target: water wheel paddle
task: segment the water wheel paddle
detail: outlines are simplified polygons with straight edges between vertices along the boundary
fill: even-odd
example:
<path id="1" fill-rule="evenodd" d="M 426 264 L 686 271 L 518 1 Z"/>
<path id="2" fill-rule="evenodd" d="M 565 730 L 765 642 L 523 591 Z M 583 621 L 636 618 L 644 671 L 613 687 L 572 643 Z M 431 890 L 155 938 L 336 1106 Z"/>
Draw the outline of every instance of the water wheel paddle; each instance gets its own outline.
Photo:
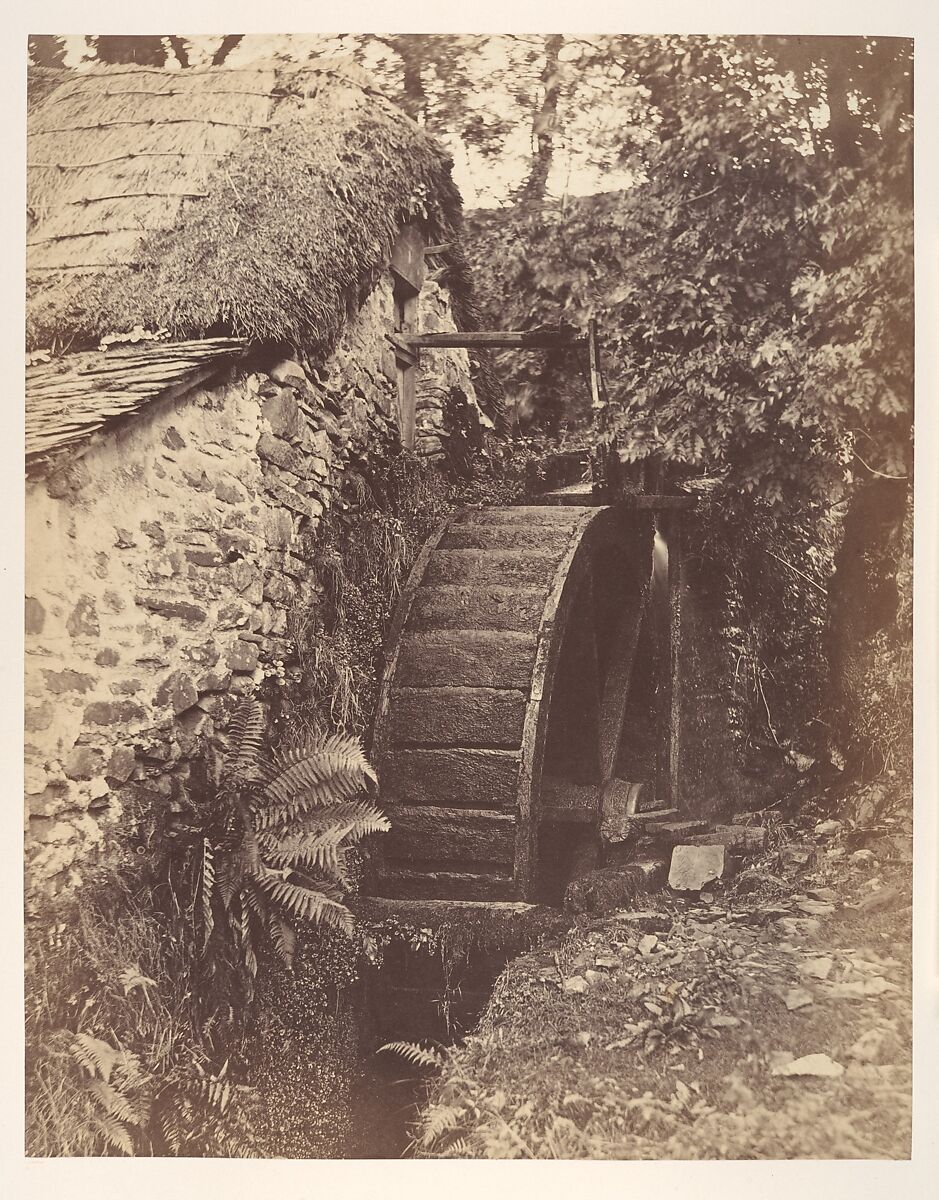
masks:
<path id="1" fill-rule="evenodd" d="M 392 898 L 492 901 L 530 900 L 542 895 L 546 861 L 565 840 L 598 832 L 611 797 L 633 810 L 655 804 L 648 787 L 618 777 L 626 725 L 633 747 L 629 771 L 648 742 L 647 767 L 632 778 L 650 778 L 655 770 L 654 733 L 634 683 L 644 646 L 654 644 L 647 609 L 653 540 L 651 515 L 593 506 L 524 506 L 461 510 L 426 543 L 412 569 L 391 628 L 371 753 L 379 774 L 381 803 L 393 826 L 382 842 L 376 894 Z M 654 662 L 645 674 L 655 680 Z"/>

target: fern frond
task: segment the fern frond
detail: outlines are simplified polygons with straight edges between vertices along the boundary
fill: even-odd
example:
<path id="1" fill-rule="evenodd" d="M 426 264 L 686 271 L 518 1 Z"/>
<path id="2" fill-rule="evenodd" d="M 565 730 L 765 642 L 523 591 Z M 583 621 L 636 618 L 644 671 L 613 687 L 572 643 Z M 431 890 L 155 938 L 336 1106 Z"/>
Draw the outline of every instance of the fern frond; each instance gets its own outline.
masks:
<path id="1" fill-rule="evenodd" d="M 101 1079 L 94 1078 L 87 1082 L 86 1088 L 104 1110 L 107 1115 L 125 1124 L 141 1125 L 143 1116 L 134 1106 L 128 1097 Z"/>
<path id="2" fill-rule="evenodd" d="M 239 783 L 250 782 L 257 778 L 257 766 L 264 746 L 265 736 L 265 721 L 263 708 L 257 700 L 247 698 L 240 703 L 234 713 L 230 726 L 231 750 L 225 765 L 225 773 Z"/>
<path id="3" fill-rule="evenodd" d="M 235 891 L 235 874 L 229 861 L 223 858 L 216 866 L 215 886 L 223 907 L 227 912 L 229 908 Z"/>
<path id="4" fill-rule="evenodd" d="M 321 874 L 311 875 L 301 869 L 287 871 L 284 876 L 291 882 L 307 889 L 321 894 L 340 905 L 344 904 L 347 892 L 338 878 L 330 878 Z"/>
<path id="5" fill-rule="evenodd" d="M 394 1041 L 380 1047 L 379 1052 L 395 1052 L 412 1065 L 427 1069 L 442 1069 L 446 1063 L 447 1059 L 445 1052 L 437 1048 L 404 1041 Z"/>
<path id="6" fill-rule="evenodd" d="M 253 809 L 254 825 L 258 831 L 265 831 L 280 826 L 292 826 L 300 819 L 317 810 L 324 810 L 342 801 L 329 784 L 310 785 L 292 795 L 287 801 L 275 801 L 266 796 L 264 805 L 257 804 Z"/>
<path id="7" fill-rule="evenodd" d="M 319 891 L 315 891 L 289 882 L 273 871 L 259 876 L 258 881 L 265 891 L 280 907 L 294 918 L 305 922 L 323 924 L 351 933 L 354 925 L 352 915 L 346 907 Z"/>
<path id="8" fill-rule="evenodd" d="M 438 1149 L 438 1154 L 443 1157 L 450 1158 L 466 1158 L 470 1157 L 469 1145 L 465 1137 L 460 1137 L 448 1143 L 443 1147 Z"/>
<path id="9" fill-rule="evenodd" d="M 250 926 L 249 911 L 250 897 L 256 901 L 252 894 L 252 889 L 246 888 L 239 893 L 241 904 L 235 926 L 245 965 L 252 980 L 256 977 L 258 964 L 254 948 Z"/>
<path id="10" fill-rule="evenodd" d="M 264 786 L 264 793 L 271 802 L 287 804 L 300 792 L 310 790 L 318 793 L 326 784 L 336 800 L 353 798 L 364 790 L 367 780 L 378 782 L 358 740 L 338 735 L 308 739 L 306 744 L 279 757 L 276 763 L 279 773 Z"/>
<path id="11" fill-rule="evenodd" d="M 386 817 L 368 800 L 353 800 L 314 808 L 296 818 L 291 824 L 288 833 L 295 834 L 321 835 L 336 825 L 348 823 L 352 828 L 349 838 L 349 844 L 373 833 L 385 832 L 390 826 Z M 274 823 L 258 835 L 263 855 L 282 836 Z"/>
<path id="12" fill-rule="evenodd" d="M 215 867 L 213 850 L 208 838 L 204 836 L 202 861 L 201 882 L 202 916 L 203 922 L 203 950 L 208 943 L 214 928 L 214 918 L 212 910 L 212 899 L 215 882 Z"/>
<path id="13" fill-rule="evenodd" d="M 461 1107 L 445 1105 L 437 1105 L 432 1111 L 430 1117 L 425 1122 L 422 1133 L 421 1143 L 424 1148 L 429 1148 L 445 1133 L 457 1127 L 465 1115 L 465 1110 Z"/>
<path id="14" fill-rule="evenodd" d="M 115 1056 L 115 1077 L 119 1079 L 121 1088 L 134 1088 L 139 1086 L 145 1081 L 138 1056 L 120 1047 Z"/>
<path id="15" fill-rule="evenodd" d="M 134 1148 L 132 1139 L 127 1129 L 116 1119 L 106 1114 L 98 1114 L 93 1119 L 93 1123 L 102 1135 L 105 1142 L 110 1148 L 115 1149 L 130 1157 L 134 1155 Z"/>
<path id="16" fill-rule="evenodd" d="M 70 1052 L 77 1062 L 93 1076 L 99 1075 L 105 1082 L 109 1081 L 119 1052 L 110 1044 L 87 1033 L 79 1033 L 70 1047 Z"/>
<path id="17" fill-rule="evenodd" d="M 175 1105 L 164 1103 L 160 1105 L 158 1123 L 164 1144 L 170 1155 L 178 1155 L 182 1145 L 182 1133 Z"/>
<path id="18" fill-rule="evenodd" d="M 296 934 L 293 928 L 276 913 L 271 911 L 269 921 L 269 928 L 272 943 L 277 954 L 288 970 L 292 970 L 296 946 Z"/>
<path id="19" fill-rule="evenodd" d="M 324 870 L 333 875 L 338 868 L 338 849 L 352 827 L 349 823 L 328 830 L 318 836 L 304 833 L 288 835 L 273 840 L 265 856 L 268 862 L 277 867 L 313 870 Z"/>

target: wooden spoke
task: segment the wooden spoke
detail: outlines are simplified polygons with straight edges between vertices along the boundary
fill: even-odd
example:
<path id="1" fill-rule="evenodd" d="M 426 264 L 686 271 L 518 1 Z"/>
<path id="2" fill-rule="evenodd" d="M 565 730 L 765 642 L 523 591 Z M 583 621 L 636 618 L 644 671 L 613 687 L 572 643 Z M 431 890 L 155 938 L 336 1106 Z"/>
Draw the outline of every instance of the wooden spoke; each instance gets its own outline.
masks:
<path id="1" fill-rule="evenodd" d="M 628 696 L 639 639 L 649 595 L 649 588 L 646 584 L 633 604 L 625 603 L 614 637 L 614 644 L 600 708 L 599 725 L 600 772 L 602 781 L 607 781 L 613 776 L 624 723 Z"/>

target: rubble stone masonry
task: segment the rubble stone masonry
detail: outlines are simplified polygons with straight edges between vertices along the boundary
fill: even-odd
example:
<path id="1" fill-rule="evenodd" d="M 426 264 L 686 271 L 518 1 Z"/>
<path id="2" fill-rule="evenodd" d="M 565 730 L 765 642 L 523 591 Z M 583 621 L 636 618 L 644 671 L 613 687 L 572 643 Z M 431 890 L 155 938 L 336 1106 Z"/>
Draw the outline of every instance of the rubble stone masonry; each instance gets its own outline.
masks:
<path id="1" fill-rule="evenodd" d="M 396 362 L 383 334 L 391 329 L 393 304 L 390 280 L 384 277 L 344 334 L 333 356 L 318 371 L 288 359 L 172 400 L 156 401 L 133 419 L 64 456 L 27 481 L 27 554 L 25 727 L 28 902 L 78 885 L 84 867 L 119 851 L 129 809 L 158 796 L 168 804 L 194 771 L 217 718 L 234 697 L 281 673 L 290 651 L 290 610 L 314 603 L 319 590 L 314 531 L 331 503 L 350 452 L 394 443 L 397 427 Z M 465 350 L 438 355 L 422 370 L 418 391 L 418 454 L 441 454 L 446 390 L 457 385 L 475 402 Z M 430 282 L 421 297 L 429 329 L 453 328 L 446 292 Z"/>

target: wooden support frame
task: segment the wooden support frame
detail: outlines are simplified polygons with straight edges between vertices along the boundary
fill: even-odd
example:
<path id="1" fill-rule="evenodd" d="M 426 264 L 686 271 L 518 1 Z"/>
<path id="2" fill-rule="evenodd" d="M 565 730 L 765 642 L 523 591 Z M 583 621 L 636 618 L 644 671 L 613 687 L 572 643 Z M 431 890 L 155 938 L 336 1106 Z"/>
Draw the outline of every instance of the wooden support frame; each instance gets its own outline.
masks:
<path id="1" fill-rule="evenodd" d="M 665 808 L 683 810 L 681 794 L 681 740 L 682 680 L 681 676 L 682 602 L 685 578 L 682 514 L 680 509 L 662 509 L 657 516 L 657 526 L 667 548 L 668 557 L 665 616 L 659 678 L 662 695 L 659 712 L 660 732 L 660 754 L 658 775 Z"/>

